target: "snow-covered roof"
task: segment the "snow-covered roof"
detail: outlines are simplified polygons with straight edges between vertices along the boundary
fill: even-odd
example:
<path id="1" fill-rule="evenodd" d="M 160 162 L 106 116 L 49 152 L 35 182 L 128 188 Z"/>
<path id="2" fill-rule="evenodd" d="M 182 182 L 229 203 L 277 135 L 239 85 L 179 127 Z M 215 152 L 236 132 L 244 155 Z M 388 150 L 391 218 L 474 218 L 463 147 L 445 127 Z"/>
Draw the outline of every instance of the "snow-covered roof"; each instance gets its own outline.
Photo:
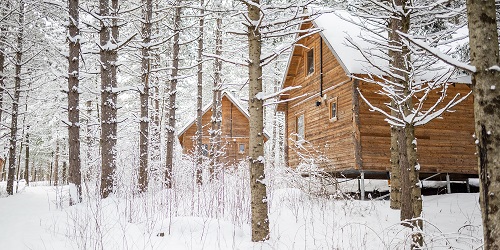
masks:
<path id="1" fill-rule="evenodd" d="M 387 30 L 383 27 L 375 25 L 360 17 L 354 15 L 345 10 L 336 10 L 314 7 L 309 7 L 309 13 L 321 13 L 312 21 L 314 26 L 322 29 L 320 34 L 345 71 L 347 75 L 361 74 L 384 75 L 379 68 L 388 69 L 389 65 L 386 53 L 377 48 L 373 41 L 380 44 L 387 44 Z M 415 76 L 415 80 L 428 81 L 434 80 L 436 75 L 449 74 L 453 71 L 453 67 L 437 59 L 431 67 L 421 71 L 422 72 Z M 448 82 L 470 83 L 470 76 L 461 75 L 457 76 L 453 75 Z M 450 44 L 438 47 L 442 52 L 450 52 Z M 463 42 L 467 37 L 462 34 L 458 34 Z M 368 29 L 373 32 L 367 32 Z M 457 41 L 452 44 L 456 45 Z M 377 67 L 373 66 L 374 63 Z"/>
<path id="2" fill-rule="evenodd" d="M 230 101 L 230 102 L 234 104 L 243 115 L 249 120 L 250 116 L 247 110 L 238 100 L 234 95 L 227 91 L 224 91 L 223 90 L 221 100 L 223 97 L 227 97 Z M 196 121 L 196 116 L 193 117 L 193 118 L 189 120 L 185 126 L 183 126 L 178 134 L 178 137 L 182 136 Z M 213 101 L 209 101 L 211 102 L 209 103 L 203 107 L 202 112 L 202 116 L 211 109 L 213 105 Z M 269 135 L 266 130 L 263 130 L 264 134 L 267 139 L 269 139 Z"/>
<path id="3" fill-rule="evenodd" d="M 358 17 L 352 15 L 344 10 L 334 10 L 334 11 L 322 13 L 312 23 L 317 27 L 322 29 L 321 35 L 330 49 L 346 72 L 348 74 L 365 74 L 367 73 L 378 74 L 382 73 L 377 70 L 365 59 L 360 51 L 356 48 L 349 41 L 366 50 L 377 52 L 374 45 L 369 43 L 366 39 L 376 39 L 373 35 L 363 30 L 358 24 L 370 25 Z M 388 67 L 388 61 L 378 57 L 371 57 L 376 64 L 382 67 Z M 311 7 L 309 12 L 313 13 L 318 11 Z"/>

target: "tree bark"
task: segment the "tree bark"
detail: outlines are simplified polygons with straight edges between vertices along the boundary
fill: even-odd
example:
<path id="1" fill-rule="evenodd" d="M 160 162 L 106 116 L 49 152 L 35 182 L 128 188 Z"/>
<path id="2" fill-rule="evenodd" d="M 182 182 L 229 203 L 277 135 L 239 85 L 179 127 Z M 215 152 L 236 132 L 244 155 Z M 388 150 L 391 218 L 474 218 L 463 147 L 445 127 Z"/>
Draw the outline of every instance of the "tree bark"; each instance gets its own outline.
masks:
<path id="1" fill-rule="evenodd" d="M 68 128 L 68 140 L 69 148 L 68 152 L 69 164 L 69 175 L 70 191 L 69 204 L 71 205 L 81 202 L 81 166 L 80 143 L 80 129 L 79 94 L 79 69 L 80 47 L 79 12 L 79 0 L 68 0 L 68 16 L 69 14 L 68 37 L 69 54 L 68 61 L 68 119 L 69 123 Z M 74 193 L 71 189 L 75 188 Z"/>
<path id="2" fill-rule="evenodd" d="M 221 136 L 221 123 L 222 115 L 221 108 L 222 110 L 221 99 L 221 86 L 222 88 L 221 78 L 222 62 L 217 56 L 214 61 L 214 72 L 213 95 L 212 101 L 213 105 L 212 109 L 210 142 L 211 146 L 211 161 L 210 174 L 211 178 L 215 178 L 214 174 L 218 169 L 220 160 Z M 215 55 L 220 56 L 222 55 L 222 18 L 218 12 L 216 20 L 215 37 Z M 217 2 L 216 9 L 221 9 L 220 2 Z"/>
<path id="3" fill-rule="evenodd" d="M 65 161 L 63 161 L 62 166 L 62 176 L 61 181 L 62 179 L 62 185 L 66 185 L 67 183 L 68 178 L 67 177 L 68 170 L 67 167 L 67 162 Z"/>
<path id="4" fill-rule="evenodd" d="M 500 249 L 500 150 L 500 79 L 500 72 L 489 68 L 499 64 L 499 52 L 498 35 L 494 0 L 477 1 L 467 0 L 467 14 L 468 18 L 471 64 L 476 67 L 476 72 L 472 76 L 473 93 L 474 97 L 475 131 L 478 158 L 480 186 L 480 200 L 482 213 L 484 245 L 484 249 Z"/>
<path id="5" fill-rule="evenodd" d="M 30 155 L 30 151 L 29 142 L 30 144 L 29 137 L 29 131 L 27 131 L 26 133 L 26 137 L 25 158 L 25 165 L 24 178 L 26 182 L 26 185 L 29 186 L 29 165 Z M 29 130 L 29 126 L 28 125 L 27 130 Z"/>
<path id="6" fill-rule="evenodd" d="M 153 97 L 153 111 L 151 115 L 152 117 L 153 125 L 151 128 L 151 147 L 150 151 L 151 157 L 151 170 L 152 176 L 157 176 L 156 172 L 157 173 L 160 168 L 161 164 L 161 138 L 160 99 L 160 77 L 156 74 L 154 74 L 151 82 L 154 90 Z M 152 66 L 155 70 L 161 67 L 160 57 L 160 53 L 157 51 L 155 51 L 154 56 L 153 66 Z M 155 27 L 155 36 L 160 38 L 160 26 L 159 22 L 156 22 Z M 155 1 L 156 9 L 159 9 L 159 1 Z M 156 20 L 159 16 L 158 12 L 154 12 Z"/>
<path id="7" fill-rule="evenodd" d="M 92 102 L 93 101 L 89 100 L 86 103 L 86 112 L 87 116 L 86 123 L 86 145 L 87 149 L 86 156 L 86 163 L 89 169 L 92 169 L 91 163 L 92 159 L 92 150 L 94 143 L 92 132 L 91 124 L 92 110 Z M 90 171 L 86 171 L 86 173 L 84 173 L 84 181 L 89 181 L 90 179 Z"/>
<path id="8" fill-rule="evenodd" d="M 196 150 L 195 154 L 196 160 L 196 180 L 198 184 L 202 184 L 202 176 L 203 150 L 202 146 L 203 126 L 202 121 L 203 111 L 202 113 L 203 105 L 203 58 L 202 56 L 204 48 L 204 23 L 205 19 L 204 17 L 205 13 L 204 8 L 204 0 L 200 0 L 200 9 L 199 16 L 200 14 L 199 25 L 198 52 L 197 59 L 198 66 L 197 77 L 197 110 L 196 129 L 197 127 L 196 136 Z"/>
<path id="9" fill-rule="evenodd" d="M 7 25 L 3 24 L 4 25 L 0 25 L 0 124 L 1 125 L 2 120 L 3 108 L 3 102 L 4 102 L 3 98 L 5 90 L 5 81 L 4 83 L 5 78 L 4 74 L 5 70 L 5 59 L 7 55 L 6 48 L 4 44 L 6 41 Z M 10 7 L 9 5 L 9 1 L 4 1 L 6 2 L 2 2 L 1 6 L 3 7 L 2 16 L 6 15 L 7 11 Z M 3 180 L 2 175 L 0 172 L 0 180 Z M 3 128 L 0 126 L 0 132 Z"/>
<path id="10" fill-rule="evenodd" d="M 400 133 L 401 128 L 393 125 L 391 127 L 391 149 L 390 147 L 391 154 L 391 158 L 390 160 L 391 166 L 390 185 L 391 183 L 390 196 L 390 208 L 395 209 L 401 209 L 401 172 L 399 164 L 398 138 L 398 133 Z M 396 111 L 391 111 L 391 115 L 396 116 L 398 115 Z M 397 108 L 396 104 L 392 100 L 392 107 Z"/>
<path id="11" fill-rule="evenodd" d="M 415 169 L 418 165 L 414 132 L 414 125 L 405 122 L 404 128 L 391 127 L 391 168 L 393 181 L 391 181 L 391 197 L 391 208 L 401 208 L 401 220 L 407 220 L 420 217 L 422 209 L 422 203 L 420 187 L 418 184 L 419 180 L 419 171 Z M 394 101 L 391 103 L 394 108 L 402 107 L 405 116 L 411 115 L 413 102 L 411 97 L 407 98 L 411 91 L 412 87 L 408 73 L 411 69 L 407 62 L 409 62 L 410 50 L 397 32 L 408 33 L 410 29 L 410 14 L 398 15 L 389 22 L 390 28 L 389 36 L 391 47 L 398 48 L 394 50 L 389 50 L 389 56 L 391 59 L 391 69 L 393 74 L 398 75 L 403 79 L 393 78 L 392 81 L 403 87 L 396 87 L 395 91 L 402 93 L 399 105 Z M 408 12 L 408 6 L 410 3 L 405 0 L 398 0 L 392 3 L 399 9 L 406 13 Z M 423 227 L 422 220 L 412 220 L 414 226 Z M 420 234 L 413 238 L 418 240 L 413 243 L 417 245 L 422 243 Z M 393 110 L 390 114 L 402 118 L 401 114 Z M 397 142 L 393 136 L 399 134 Z M 396 165 L 399 164 L 399 172 Z M 399 155 L 398 159 L 395 155 Z"/>
<path id="12" fill-rule="evenodd" d="M 17 139 L 16 139 L 18 127 L 18 115 L 20 94 L 21 80 L 22 63 L 23 49 L 24 23 L 24 0 L 20 0 L 19 5 L 18 24 L 16 56 L 15 65 L 15 77 L 14 96 L 12 104 L 11 122 L 10 131 L 11 129 L 10 137 L 9 160 L 9 164 L 7 186 L 7 191 L 8 195 L 13 195 L 13 185 L 15 172 L 16 160 L 16 151 Z"/>
<path id="13" fill-rule="evenodd" d="M 261 17 L 259 0 L 252 0 L 252 4 L 247 4 L 248 12 L 248 16 L 251 22 L 248 26 L 249 56 L 249 109 L 250 119 L 249 148 L 251 199 L 251 213 L 252 235 L 253 242 L 269 240 L 268 202 L 266 192 L 264 164 L 264 150 L 263 127 L 263 100 L 255 96 L 262 91 L 262 77 L 261 54 L 262 38 L 259 29 L 255 26 Z"/>
<path id="14" fill-rule="evenodd" d="M 166 133 L 167 131 L 166 142 L 166 160 L 165 179 L 165 183 L 167 188 L 171 188 L 173 183 L 172 177 L 173 163 L 173 158 L 175 137 L 176 115 L 176 96 L 179 66 L 179 59 L 180 45 L 179 41 L 180 37 L 181 8 L 180 6 L 181 0 L 177 0 L 175 3 L 174 28 L 173 46 L 172 57 L 173 60 L 172 65 L 172 69 L 170 79 L 169 94 L 169 101 L 167 109 L 168 110 L 167 115 L 168 115 L 167 120 Z"/>
<path id="15" fill-rule="evenodd" d="M 100 10 L 99 14 L 101 17 L 100 44 L 101 48 L 100 52 L 101 64 L 101 137 L 100 141 L 101 151 L 101 185 L 100 189 L 102 198 L 107 198 L 113 190 L 113 178 L 116 167 L 116 163 L 117 119 L 117 93 L 112 90 L 117 87 L 117 49 L 116 47 L 118 39 L 118 24 L 116 18 L 110 19 L 105 17 L 111 16 L 117 17 L 118 7 L 118 0 L 112 0 L 111 3 L 112 14 L 110 11 L 109 0 L 100 0 L 99 6 Z"/>
<path id="16" fill-rule="evenodd" d="M 58 186 L 59 184 L 59 165 L 60 149 L 59 142 L 60 141 L 56 140 L 55 158 L 54 159 L 54 186 Z"/>
<path id="17" fill-rule="evenodd" d="M 138 188 L 140 192 L 144 192 L 147 188 L 148 184 L 148 167 L 149 145 L 149 84 L 151 68 L 151 49 L 150 44 L 151 40 L 152 12 L 152 0 L 143 0 L 143 9 L 142 32 L 143 45 L 142 50 L 142 74 L 141 78 L 143 86 L 140 95 L 141 110 L 140 129 L 140 138 L 139 147 L 140 157 L 139 178 L 138 182 L 139 184 Z"/>
<path id="18" fill-rule="evenodd" d="M 407 66 L 405 62 L 408 54 L 403 54 L 408 51 L 403 44 L 401 37 L 397 34 L 397 30 L 407 34 L 409 30 L 409 18 L 395 16 L 389 20 L 389 44 L 394 48 L 399 48 L 394 50 L 389 49 L 388 52 L 392 73 L 398 75 L 408 78 L 407 73 Z M 394 209 L 401 209 L 402 205 L 401 204 L 402 182 L 407 185 L 408 180 L 405 181 L 401 180 L 402 176 L 402 170 L 400 166 L 400 155 L 398 142 L 401 135 L 400 133 L 404 133 L 403 128 L 392 125 L 391 128 L 391 181 L 391 197 L 390 207 Z M 391 115 L 398 117 L 402 117 L 397 110 L 399 106 L 395 101 L 391 101 L 391 105 L 394 110 L 391 110 Z M 396 0 L 394 5 L 406 8 L 406 0 Z M 396 82 L 402 86 L 408 85 L 405 82 L 394 77 L 391 81 Z M 408 211 L 402 212 L 406 215 L 401 214 L 401 218 L 407 217 Z M 406 140 L 401 141 L 405 142 Z"/>

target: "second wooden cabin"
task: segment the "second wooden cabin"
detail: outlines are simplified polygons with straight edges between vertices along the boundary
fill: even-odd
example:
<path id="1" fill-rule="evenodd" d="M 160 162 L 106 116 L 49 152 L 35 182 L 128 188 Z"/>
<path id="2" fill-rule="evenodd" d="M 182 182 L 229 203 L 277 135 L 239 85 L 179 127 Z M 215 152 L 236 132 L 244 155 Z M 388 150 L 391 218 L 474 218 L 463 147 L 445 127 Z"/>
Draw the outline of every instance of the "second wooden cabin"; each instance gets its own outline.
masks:
<path id="1" fill-rule="evenodd" d="M 221 141 L 222 152 L 221 161 L 226 164 L 230 165 L 246 159 L 248 155 L 249 131 L 249 115 L 247 109 L 238 101 L 234 95 L 228 92 L 224 91 L 221 98 L 222 102 Z M 193 153 L 195 148 L 196 120 L 195 116 L 182 128 L 178 136 L 181 145 L 183 149 L 183 153 Z M 206 157 L 210 151 L 210 138 L 209 131 L 211 128 L 211 121 L 213 106 L 212 102 L 203 108 L 202 125 L 203 123 L 202 142 Z M 268 141 L 269 137 L 265 131 L 264 136 L 264 141 Z"/>
<path id="2" fill-rule="evenodd" d="M 290 57 L 282 88 L 301 86 L 281 96 L 278 112 L 285 112 L 287 143 L 285 153 L 288 165 L 295 168 L 303 162 L 316 164 L 328 172 L 350 177 L 356 177 L 363 173 L 366 178 L 387 178 L 390 167 L 390 127 L 382 114 L 370 110 L 368 106 L 360 97 L 357 89 L 375 106 L 382 107 L 390 101 L 387 97 L 377 94 L 378 85 L 360 80 L 367 76 L 367 63 L 362 61 L 362 57 L 356 49 L 348 46 L 346 40 L 348 36 L 355 40 L 361 35 L 360 28 L 338 16 L 349 14 L 336 12 L 323 14 L 313 21 L 302 25 L 301 29 L 306 30 L 312 26 L 322 28 L 321 32 L 300 41 L 301 46 L 295 46 Z M 434 119 L 427 124 L 416 128 L 417 148 L 422 177 L 448 173 L 455 179 L 460 179 L 477 176 L 477 162 L 473 137 L 474 129 L 473 98 L 471 96 L 453 108 L 453 112 L 446 112 L 438 119 Z M 471 91 L 469 84 L 471 80 L 466 77 L 449 81 L 457 83 L 449 86 L 447 92 L 448 100 L 456 94 L 465 95 Z M 430 98 L 436 99 L 440 94 L 438 88 Z M 364 43 L 358 38 L 357 42 Z"/>

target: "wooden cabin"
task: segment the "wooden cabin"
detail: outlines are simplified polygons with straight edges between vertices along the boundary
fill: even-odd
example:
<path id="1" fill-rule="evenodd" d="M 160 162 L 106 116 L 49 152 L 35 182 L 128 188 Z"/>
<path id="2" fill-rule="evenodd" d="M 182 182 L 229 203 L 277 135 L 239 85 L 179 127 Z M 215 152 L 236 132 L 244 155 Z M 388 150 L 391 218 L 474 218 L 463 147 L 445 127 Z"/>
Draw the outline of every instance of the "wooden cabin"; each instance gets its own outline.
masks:
<path id="1" fill-rule="evenodd" d="M 246 108 L 229 92 L 222 92 L 222 103 L 221 144 L 223 148 L 224 155 L 221 157 L 221 161 L 229 165 L 233 164 L 245 159 L 248 155 L 249 137 L 249 114 Z M 181 145 L 185 154 L 193 153 L 195 150 L 195 134 L 197 129 L 196 124 L 196 116 L 187 123 L 180 132 L 178 136 Z M 212 102 L 203 108 L 203 114 L 202 118 L 203 130 L 202 142 L 207 156 L 210 151 L 210 136 L 208 131 L 211 129 L 211 120 L 213 104 Z M 264 141 L 268 141 L 269 137 L 265 131 Z"/>
<path id="2" fill-rule="evenodd" d="M 361 99 L 357 89 L 375 106 L 387 109 L 384 104 L 390 102 L 389 98 L 375 93 L 379 89 L 378 85 L 361 80 L 366 78 L 370 66 L 356 49 L 347 45 L 345 39 L 347 35 L 353 40 L 361 34 L 359 28 L 333 13 L 327 13 L 320 16 L 310 23 L 303 24 L 301 29 L 307 29 L 312 26 L 323 28 L 321 32 L 301 40 L 301 46 L 295 46 L 291 54 L 282 84 L 283 88 L 301 86 L 288 92 L 280 97 L 282 102 L 278 106 L 278 112 L 285 112 L 287 141 L 285 148 L 285 156 L 288 166 L 295 168 L 303 162 L 315 163 L 328 172 L 350 177 L 356 177 L 363 173 L 366 178 L 387 178 L 390 170 L 390 127 L 382 114 L 370 110 L 366 102 Z M 416 128 L 417 148 L 421 174 L 423 178 L 439 173 L 444 174 L 448 173 L 456 180 L 469 177 L 477 176 L 477 161 L 473 136 L 474 127 L 473 100 L 472 95 L 453 108 L 454 112 L 446 112 L 439 119 L 435 119 L 424 125 Z M 448 80 L 456 83 L 448 87 L 447 100 L 459 92 L 463 96 L 470 92 L 470 77 L 459 77 Z M 438 88 L 429 99 L 436 99 L 440 93 Z M 358 38 L 359 44 L 363 44 L 362 40 Z"/>

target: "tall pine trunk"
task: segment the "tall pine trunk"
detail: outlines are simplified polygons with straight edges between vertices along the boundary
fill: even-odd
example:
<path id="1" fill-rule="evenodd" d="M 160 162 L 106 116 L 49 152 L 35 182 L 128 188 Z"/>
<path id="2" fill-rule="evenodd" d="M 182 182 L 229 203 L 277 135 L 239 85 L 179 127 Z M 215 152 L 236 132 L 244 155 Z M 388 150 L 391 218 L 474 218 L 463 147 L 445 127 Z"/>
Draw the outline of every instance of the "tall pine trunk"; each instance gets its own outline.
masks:
<path id="1" fill-rule="evenodd" d="M 19 103 L 20 95 L 21 79 L 22 63 L 23 49 L 24 23 L 24 0 L 20 0 L 19 3 L 18 23 L 17 42 L 15 65 L 15 76 L 14 97 L 12 101 L 12 107 L 10 133 L 9 161 L 7 185 L 7 191 L 8 195 L 13 195 L 13 185 L 15 173 L 16 163 L 16 151 L 17 139 L 16 139 L 18 127 L 18 119 Z"/>
<path id="2" fill-rule="evenodd" d="M 26 142 L 25 153 L 25 163 L 24 178 L 26 182 L 26 185 L 29 186 L 29 168 L 30 152 L 29 130 L 29 126 L 27 126 L 26 139 L 25 144 Z"/>
<path id="3" fill-rule="evenodd" d="M 5 90 L 5 78 L 4 74 L 6 65 L 5 60 L 7 55 L 5 43 L 6 41 L 6 37 L 5 35 L 7 31 L 7 25 L 5 24 L 1 24 L 0 27 L 0 130 L 2 130 L 1 121 L 2 123 L 3 105 L 4 100 L 3 98 Z M 9 5 L 9 1 L 5 1 L 0 4 L 1 7 L 3 7 L 2 16 L 5 16 L 10 7 Z M 2 174 L 0 172 L 0 181 L 4 179 L 2 179 Z"/>
<path id="4" fill-rule="evenodd" d="M 205 13 L 204 8 L 204 0 L 200 0 L 200 9 L 199 16 L 200 14 L 199 25 L 198 52 L 197 57 L 198 68 L 197 75 L 197 110 L 196 129 L 197 127 L 196 136 L 196 154 L 195 152 L 196 160 L 196 180 L 198 184 L 202 184 L 202 174 L 203 152 L 203 144 L 202 140 L 203 134 L 202 121 L 203 111 L 202 113 L 203 103 L 203 57 L 202 57 L 204 46 L 204 23 L 205 19 L 204 17 Z"/>
<path id="5" fill-rule="evenodd" d="M 393 182 L 391 180 L 391 208 L 397 209 L 401 208 L 401 220 L 409 220 L 420 217 L 422 209 L 422 200 L 420 196 L 421 192 L 418 184 L 419 180 L 419 172 L 415 169 L 418 165 L 414 132 L 414 125 L 405 122 L 404 127 L 391 126 L 391 169 Z M 398 77 L 393 77 L 392 81 L 402 87 L 396 87 L 395 91 L 400 93 L 401 97 L 398 104 L 394 101 L 390 104 L 397 109 L 401 106 L 405 116 L 410 115 L 413 103 L 411 97 L 408 98 L 412 87 L 408 73 L 411 69 L 408 63 L 410 60 L 410 50 L 397 32 L 408 34 L 410 30 L 410 14 L 399 14 L 390 20 L 389 41 L 393 50 L 389 50 L 389 54 L 392 73 Z M 409 13 L 410 6 L 408 1 L 404 0 L 398 0 L 392 3 L 404 12 Z M 414 220 L 412 225 L 422 227 L 422 220 Z M 403 114 L 399 114 L 393 110 L 390 114 L 401 118 Z M 419 239 L 415 244 L 422 244 Z M 417 238 L 421 239 L 420 234 Z"/>
<path id="6" fill-rule="evenodd" d="M 102 198 L 106 198 L 113 190 L 113 180 L 116 167 L 116 158 L 117 154 L 116 150 L 117 132 L 117 94 L 113 89 L 117 87 L 117 50 L 116 46 L 118 38 L 118 22 L 116 18 L 111 19 L 107 16 L 117 17 L 118 5 L 118 0 L 111 0 L 111 6 L 109 6 L 109 0 L 100 0 L 99 8 L 100 8 L 101 25 L 101 29 L 99 33 L 101 50 L 100 49 L 101 67 L 101 137 L 100 141 L 101 149 L 101 185 L 100 189 Z M 112 8 L 112 13 L 109 12 Z"/>
<path id="7" fill-rule="evenodd" d="M 68 128 L 68 138 L 69 150 L 68 154 L 69 162 L 69 175 L 70 191 L 69 204 L 71 205 L 81 202 L 81 166 L 80 143 L 80 129 L 79 94 L 79 70 L 80 48 L 79 11 L 79 0 L 68 0 L 68 13 L 69 17 L 68 34 L 68 44 L 69 48 L 68 65 L 68 119 L 69 123 Z"/>
<path id="8" fill-rule="evenodd" d="M 59 142 L 60 141 L 56 140 L 56 146 L 54 160 L 54 186 L 58 186 L 59 184 L 59 167 L 60 149 Z"/>
<path id="9" fill-rule="evenodd" d="M 482 213 L 484 244 L 484 249 L 500 249 L 500 134 L 500 71 L 489 68 L 499 65 L 499 52 L 498 35 L 494 0 L 477 1 L 467 0 L 467 9 L 471 62 L 477 69 L 472 78 L 474 99 L 475 129 L 479 169 L 480 189 L 480 200 Z"/>
<path id="10" fill-rule="evenodd" d="M 181 8 L 180 6 L 181 0 L 177 0 L 175 3 L 174 28 L 173 33 L 174 31 L 172 54 L 172 69 L 170 79 L 169 94 L 169 101 L 167 109 L 168 110 L 167 115 L 168 115 L 167 120 L 166 133 L 167 131 L 166 142 L 166 156 L 165 183 L 167 188 L 171 188 L 173 180 L 172 179 L 173 162 L 175 138 L 176 114 L 176 95 L 178 78 L 179 64 L 179 59 L 180 45 L 179 41 L 180 37 Z"/>
<path id="11" fill-rule="evenodd" d="M 221 108 L 222 110 L 221 97 L 221 87 L 222 89 L 221 78 L 222 62 L 217 56 L 214 61 L 214 72 L 213 95 L 212 101 L 213 105 L 212 109 L 210 142 L 211 146 L 211 160 L 210 173 L 212 178 L 215 177 L 214 174 L 217 170 L 220 161 L 221 137 L 221 123 L 222 115 Z M 216 20 L 215 37 L 215 55 L 220 57 L 222 54 L 222 18 L 218 12 Z M 220 9 L 220 3 L 218 3 L 216 9 Z"/>
<path id="12" fill-rule="evenodd" d="M 263 92 L 262 83 L 261 48 L 262 44 L 262 39 L 259 28 L 256 25 L 261 17 L 259 0 L 252 0 L 252 4 L 247 4 L 248 12 L 248 16 L 251 22 L 248 27 L 249 55 L 249 107 L 250 121 L 249 148 L 251 199 L 251 214 L 252 236 L 252 242 L 263 241 L 269 239 L 268 203 L 267 198 L 265 180 L 263 124 L 263 99 L 257 98 L 257 94 Z"/>
<path id="13" fill-rule="evenodd" d="M 149 86 L 151 67 L 151 52 L 150 41 L 151 43 L 152 0 L 143 0 L 143 9 L 142 32 L 142 66 L 141 71 L 142 75 L 141 78 L 143 86 L 140 95 L 141 116 L 140 123 L 140 137 L 139 148 L 140 156 L 139 179 L 138 181 L 139 185 L 138 189 L 142 192 L 146 190 L 148 185 L 148 167 L 149 145 Z"/>

